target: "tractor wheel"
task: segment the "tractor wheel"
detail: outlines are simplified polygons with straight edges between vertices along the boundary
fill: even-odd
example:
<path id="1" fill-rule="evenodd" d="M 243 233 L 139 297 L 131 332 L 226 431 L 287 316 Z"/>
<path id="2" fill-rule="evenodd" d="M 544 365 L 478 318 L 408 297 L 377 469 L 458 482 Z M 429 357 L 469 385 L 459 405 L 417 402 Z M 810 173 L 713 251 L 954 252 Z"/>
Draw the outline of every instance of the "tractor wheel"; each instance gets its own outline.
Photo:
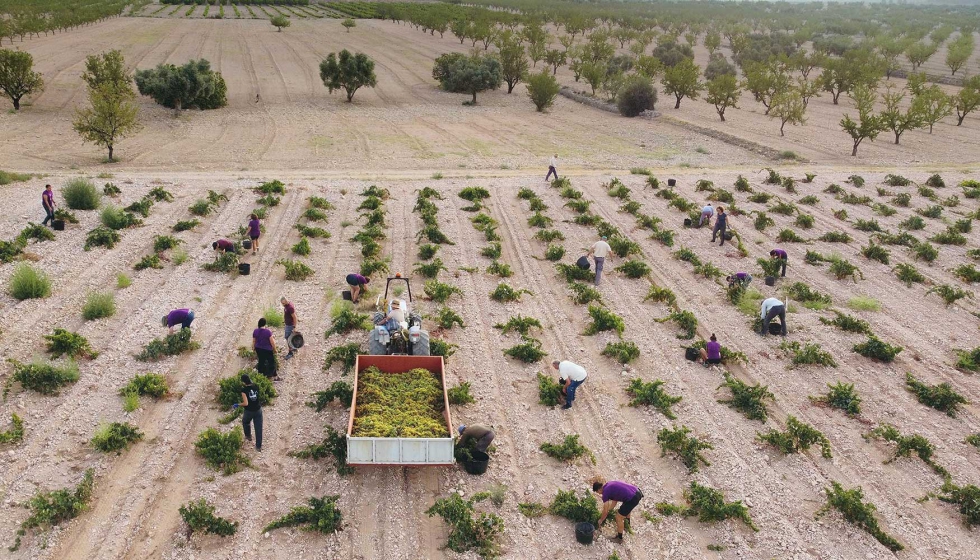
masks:
<path id="1" fill-rule="evenodd" d="M 412 355 L 417 356 L 430 356 L 430 341 L 428 331 L 421 331 L 419 341 L 412 345 Z"/>
<path id="2" fill-rule="evenodd" d="M 384 344 L 381 343 L 379 339 L 377 330 L 371 330 L 369 336 L 369 355 L 387 355 L 387 350 Z"/>

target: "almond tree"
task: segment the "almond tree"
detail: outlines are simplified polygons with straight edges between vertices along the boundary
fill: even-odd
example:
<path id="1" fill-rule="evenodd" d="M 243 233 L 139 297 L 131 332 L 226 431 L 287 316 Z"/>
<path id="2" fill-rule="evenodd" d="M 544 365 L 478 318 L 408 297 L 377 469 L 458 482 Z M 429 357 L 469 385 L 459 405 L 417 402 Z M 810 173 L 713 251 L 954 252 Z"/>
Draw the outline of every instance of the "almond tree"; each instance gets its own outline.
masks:
<path id="1" fill-rule="evenodd" d="M 775 118 L 781 120 L 780 134 L 784 137 L 784 128 L 787 123 L 795 125 L 801 125 L 806 123 L 805 115 L 806 107 L 799 91 L 792 87 L 789 91 L 778 93 L 773 97 L 769 114 L 769 118 Z"/>
<path id="2" fill-rule="evenodd" d="M 951 114 L 953 109 L 950 97 L 942 91 L 938 85 L 934 85 L 926 89 L 924 89 L 917 95 L 915 95 L 912 102 L 913 106 L 917 106 L 917 110 L 922 117 L 924 124 L 928 124 L 929 128 L 929 134 L 932 134 L 934 124 L 940 121 Z"/>
<path id="3" fill-rule="evenodd" d="M 698 98 L 700 93 L 705 87 L 704 83 L 699 81 L 700 69 L 691 59 L 685 58 L 673 67 L 666 67 L 662 83 L 664 87 L 664 92 L 676 96 L 675 110 L 679 108 L 682 98 L 687 97 L 693 100 Z"/>
<path id="4" fill-rule="evenodd" d="M 786 66 L 774 60 L 764 63 L 747 63 L 744 68 L 745 72 L 745 80 L 742 86 L 754 95 L 755 99 L 763 104 L 766 109 L 764 114 L 769 115 L 773 98 L 778 94 L 787 91 L 790 87 L 790 78 L 786 70 Z"/>
<path id="5" fill-rule="evenodd" d="M 5 49 L 0 49 L 0 90 L 10 98 L 15 110 L 20 110 L 20 100 L 25 96 L 40 93 L 44 88 L 44 82 L 42 76 L 38 73 L 33 71 L 33 59 L 30 53 Z"/>
<path id="6" fill-rule="evenodd" d="M 726 122 L 725 115 L 726 109 L 730 107 L 737 108 L 737 102 L 741 93 L 737 79 L 732 75 L 723 74 L 707 82 L 707 95 L 705 99 L 708 103 L 714 105 L 719 115 L 722 122 Z"/>
<path id="7" fill-rule="evenodd" d="M 920 110 L 921 106 L 912 103 L 904 112 L 901 108 L 901 104 L 905 97 L 904 93 L 900 91 L 896 92 L 890 88 L 881 96 L 886 108 L 879 114 L 883 128 L 891 130 L 895 136 L 895 145 L 899 144 L 901 135 L 906 131 L 922 127 L 924 124 Z"/>
<path id="8" fill-rule="evenodd" d="M 850 135 L 853 141 L 852 156 L 856 156 L 859 145 L 865 138 L 873 141 L 884 128 L 880 118 L 872 112 L 876 95 L 872 89 L 863 85 L 858 87 L 851 93 L 851 97 L 855 102 L 859 114 L 858 121 L 854 121 L 849 114 L 845 114 L 839 125 Z"/>

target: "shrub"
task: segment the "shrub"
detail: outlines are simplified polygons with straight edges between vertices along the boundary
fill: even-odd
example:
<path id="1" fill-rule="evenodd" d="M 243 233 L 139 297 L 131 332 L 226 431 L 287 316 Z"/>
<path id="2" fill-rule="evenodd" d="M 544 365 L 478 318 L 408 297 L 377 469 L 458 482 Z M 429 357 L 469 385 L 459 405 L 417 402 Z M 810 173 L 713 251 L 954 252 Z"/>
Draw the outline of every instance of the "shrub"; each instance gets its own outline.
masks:
<path id="1" fill-rule="evenodd" d="M 927 279 L 912 264 L 906 263 L 900 263 L 893 269 L 895 272 L 899 280 L 903 282 L 909 287 L 914 283 L 923 283 Z"/>
<path id="2" fill-rule="evenodd" d="M 943 492 L 937 497 L 942 501 L 960 506 L 958 511 L 965 516 L 964 520 L 966 525 L 971 528 L 976 525 L 980 524 L 980 488 L 974 485 L 968 485 L 964 487 L 960 487 L 947 480 L 939 491 Z"/>
<path id="3" fill-rule="evenodd" d="M 186 220 L 179 221 L 172 227 L 173 231 L 177 232 L 181 232 L 191 230 L 197 226 L 200 225 L 200 221 L 196 219 Z"/>
<path id="4" fill-rule="evenodd" d="M 896 187 L 903 186 L 907 186 L 913 182 L 903 176 L 891 174 L 887 174 L 882 182 L 890 186 Z"/>
<path id="5" fill-rule="evenodd" d="M 120 451 L 128 448 L 130 444 L 139 441 L 143 439 L 144 435 L 138 428 L 127 423 L 114 423 L 100 425 L 96 431 L 91 441 L 92 445 L 100 451 L 107 453 Z"/>
<path id="6" fill-rule="evenodd" d="M 139 408 L 139 397 L 143 395 L 148 395 L 156 399 L 162 398 L 170 391 L 165 376 L 158 374 L 149 373 L 144 375 L 136 375 L 127 385 L 120 389 L 119 394 L 124 397 L 124 408 L 126 412 L 132 412 Z"/>
<path id="7" fill-rule="evenodd" d="M 794 223 L 799 227 L 805 229 L 809 229 L 813 227 L 815 220 L 813 216 L 808 214 L 799 214 L 796 219 Z"/>
<path id="8" fill-rule="evenodd" d="M 962 281 L 970 283 L 976 282 L 980 282 L 980 272 L 971 264 L 964 264 L 959 266 L 953 271 L 954 275 L 961 279 Z"/>
<path id="9" fill-rule="evenodd" d="M 853 351 L 858 353 L 873 360 L 888 363 L 892 361 L 904 348 L 890 345 L 882 341 L 873 335 L 869 335 L 868 340 L 864 343 L 853 346 Z"/>
<path id="10" fill-rule="evenodd" d="M 731 390 L 732 398 L 718 401 L 740 411 L 749 419 L 765 422 L 768 416 L 768 409 L 764 401 L 774 399 L 774 395 L 769 391 L 767 386 L 759 384 L 752 386 L 748 385 L 742 381 L 733 377 L 727 371 L 724 375 L 725 381 L 720 387 L 726 387 Z"/>
<path id="11" fill-rule="evenodd" d="M 93 183 L 83 178 L 74 178 L 67 182 L 61 193 L 67 207 L 73 210 L 94 210 L 98 208 L 100 204 L 102 196 L 101 194 Z"/>
<path id="12" fill-rule="evenodd" d="M 617 95 L 617 107 L 621 115 L 628 117 L 635 117 L 647 110 L 653 110 L 657 99 L 657 93 L 649 78 L 638 75 L 633 75 L 625 80 Z"/>
<path id="13" fill-rule="evenodd" d="M 189 207 L 189 211 L 195 216 L 204 217 L 210 215 L 213 209 L 211 203 L 204 199 L 198 199 Z"/>
<path id="14" fill-rule="evenodd" d="M 308 506 L 292 507 L 289 513 L 266 526 L 262 532 L 268 532 L 279 528 L 299 526 L 308 531 L 314 531 L 324 534 L 330 534 L 340 530 L 342 526 L 342 514 L 335 504 L 340 497 L 335 495 L 321 498 L 312 497 L 307 501 Z"/>
<path id="15" fill-rule="evenodd" d="M 967 291 L 944 284 L 927 290 L 926 295 L 933 293 L 935 293 L 943 299 L 947 307 L 954 303 L 960 299 L 965 298 L 973 299 L 973 292 Z"/>
<path id="16" fill-rule="evenodd" d="M 8 294 L 19 301 L 30 299 L 48 298 L 51 294 L 52 282 L 48 275 L 44 272 L 26 263 L 19 263 L 9 277 L 8 284 Z"/>
<path id="17" fill-rule="evenodd" d="M 328 389 L 316 392 L 311 395 L 311 400 L 305 404 L 319 412 L 320 412 L 336 399 L 343 407 L 350 407 L 353 400 L 353 388 L 349 383 L 342 381 L 334 381 Z M 269 389 L 274 391 L 270 382 Z"/>
<path id="18" fill-rule="evenodd" d="M 369 258 L 362 261 L 360 269 L 360 275 L 368 277 L 378 273 L 387 273 L 389 270 L 388 260 Z"/>
<path id="19" fill-rule="evenodd" d="M 12 427 L 10 429 L 0 432 L 0 444 L 6 444 L 19 443 L 23 441 L 24 433 L 24 425 L 23 421 L 16 413 L 12 413 L 11 416 Z"/>
<path id="20" fill-rule="evenodd" d="M 584 305 L 594 302 L 602 303 L 602 299 L 601 294 L 594 288 L 590 286 L 576 282 L 571 282 L 568 286 L 573 292 L 572 300 L 577 304 Z"/>
<path id="21" fill-rule="evenodd" d="M 849 243 L 852 239 L 850 235 L 845 232 L 839 231 L 831 231 L 822 235 L 818 240 L 826 242 L 837 243 Z"/>
<path id="22" fill-rule="evenodd" d="M 215 507 L 207 502 L 204 498 L 180 506 L 178 510 L 181 517 L 187 525 L 187 532 L 188 538 L 195 532 L 202 532 L 208 534 L 214 534 L 223 537 L 234 535 L 237 531 L 238 523 L 229 521 L 224 518 L 214 515 Z"/>
<path id="23" fill-rule="evenodd" d="M 672 406 L 682 400 L 682 396 L 673 396 L 669 394 L 663 389 L 664 381 L 656 380 L 645 384 L 640 378 L 633 378 L 626 389 L 626 393 L 631 396 L 629 406 L 638 406 L 642 405 L 651 406 L 658 410 L 669 419 L 675 419 L 676 417 L 672 410 Z"/>
<path id="24" fill-rule="evenodd" d="M 311 458 L 315 460 L 331 456 L 335 458 L 335 465 L 339 475 L 344 476 L 354 473 L 354 468 L 347 464 L 347 438 L 345 434 L 339 432 L 328 426 L 326 429 L 327 434 L 320 444 L 312 444 L 297 452 L 288 452 L 289 456 L 301 458 Z"/>
<path id="25" fill-rule="evenodd" d="M 140 215 L 144 217 L 148 217 L 153 203 L 153 200 L 149 198 L 144 198 L 130 204 L 130 205 L 122 209 L 126 212 Z"/>
<path id="26" fill-rule="evenodd" d="M 700 522 L 716 522 L 731 519 L 739 519 L 754 531 L 759 531 L 749 516 L 747 507 L 740 501 L 726 502 L 723 494 L 719 491 L 692 481 L 689 488 L 684 491 L 684 496 L 689 505 L 688 507 L 679 506 L 667 503 L 657 503 L 656 507 L 659 512 L 665 515 L 679 514 L 685 517 L 697 516 Z"/>
<path id="27" fill-rule="evenodd" d="M 793 354 L 791 361 L 792 365 L 815 365 L 835 367 L 838 366 L 830 353 L 822 350 L 819 344 L 815 343 L 805 343 L 801 346 L 800 342 L 794 341 L 792 342 L 785 342 L 781 344 L 780 348 L 788 351 Z"/>
<path id="28" fill-rule="evenodd" d="M 436 323 L 443 329 L 451 329 L 454 325 L 458 325 L 463 328 L 465 328 L 463 320 L 456 312 L 449 308 L 444 306 L 437 313 L 435 317 Z"/>
<path id="29" fill-rule="evenodd" d="M 58 358 L 66 354 L 71 358 L 79 357 L 94 359 L 99 354 L 93 351 L 87 339 L 78 333 L 72 332 L 59 328 L 55 328 L 52 334 L 43 336 L 47 343 L 47 352 L 52 353 L 54 358 Z"/>
<path id="30" fill-rule="evenodd" d="M 541 349 L 541 342 L 536 339 L 522 336 L 522 342 L 510 348 L 503 350 L 504 355 L 517 359 L 525 363 L 534 363 L 539 361 L 548 354 Z"/>
<path id="31" fill-rule="evenodd" d="M 11 360 L 14 370 L 12 374 L 8 377 L 3 390 L 3 396 L 5 401 L 14 383 L 19 383 L 23 389 L 32 390 L 45 395 L 57 395 L 61 387 L 79 380 L 79 371 L 76 362 L 70 360 L 57 364 L 53 362 L 36 360 L 26 364 Z"/>
<path id="32" fill-rule="evenodd" d="M 226 273 L 238 270 L 239 259 L 237 254 L 233 252 L 224 252 L 218 254 L 212 262 L 203 264 L 201 267 L 205 271 Z"/>
<path id="33" fill-rule="evenodd" d="M 955 391 L 949 384 L 944 382 L 936 385 L 927 385 L 916 379 L 910 372 L 906 374 L 906 389 L 915 394 L 920 403 L 945 413 L 951 417 L 955 417 L 959 409 L 959 404 L 968 404 L 967 399 Z"/>
<path id="34" fill-rule="evenodd" d="M 865 334 L 871 334 L 870 326 L 867 322 L 849 315 L 834 310 L 835 318 L 831 320 L 821 317 L 820 320 L 823 324 L 834 326 L 846 332 Z"/>
<path id="35" fill-rule="evenodd" d="M 452 527 L 446 547 L 455 552 L 462 553 L 473 550 L 482 558 L 496 558 L 499 554 L 499 546 L 495 540 L 504 532 L 504 520 L 499 516 L 492 513 L 480 513 L 478 518 L 474 518 L 474 506 L 475 498 L 465 500 L 458 494 L 452 493 L 449 498 L 438 499 L 432 507 L 425 511 L 429 517 L 437 515 Z"/>
<path id="36" fill-rule="evenodd" d="M 586 447 L 579 443 L 579 435 L 567 435 L 560 444 L 544 443 L 540 445 L 540 449 L 549 456 L 558 460 L 569 462 L 586 455 L 592 456 L 592 452 Z M 593 455 L 593 464 L 595 462 Z"/>
<path id="37" fill-rule="evenodd" d="M 458 345 L 446 342 L 440 339 L 432 338 L 430 341 L 430 356 L 441 356 L 446 360 L 453 355 L 459 347 Z"/>
<path id="38" fill-rule="evenodd" d="M 159 269 L 164 267 L 159 255 L 155 253 L 150 255 L 146 255 L 133 266 L 134 270 L 140 271 L 148 268 Z"/>
<path id="39" fill-rule="evenodd" d="M 499 262 L 501 261 L 494 260 L 486 269 L 487 274 L 492 274 L 504 278 L 512 276 L 513 272 L 509 264 Z"/>
<path id="40" fill-rule="evenodd" d="M 18 241 L 25 246 L 28 241 L 33 240 L 37 242 L 50 241 L 55 239 L 54 233 L 49 229 L 42 225 L 29 222 L 27 226 L 22 230 L 18 236 Z"/>
<path id="41" fill-rule="evenodd" d="M 329 239 L 331 236 L 330 232 L 320 227 L 313 227 L 302 224 L 296 224 L 296 228 L 302 237 Z M 363 255 L 366 256 L 372 256 L 370 255 Z M 363 248 L 361 253 L 363 254 Z"/>
<path id="42" fill-rule="evenodd" d="M 647 264 L 641 261 L 633 260 L 628 260 L 621 265 L 615 268 L 615 272 L 620 272 L 629 278 L 634 279 L 638 279 L 649 275 L 651 270 Z"/>
<path id="43" fill-rule="evenodd" d="M 527 336 L 532 328 L 542 329 L 541 323 L 537 319 L 530 317 L 525 317 L 520 314 L 509 319 L 507 323 L 494 325 L 494 328 L 499 329 L 504 333 L 508 333 L 512 331 L 516 331 L 523 336 Z"/>
<path id="44" fill-rule="evenodd" d="M 550 244 L 547 248 L 544 255 L 546 259 L 553 262 L 561 260 L 565 254 L 565 250 L 563 246 L 555 244 Z"/>
<path id="45" fill-rule="evenodd" d="M 943 210 L 943 207 L 939 205 L 933 205 L 923 209 L 920 208 L 915 211 L 923 217 L 936 219 L 940 218 Z"/>
<path id="46" fill-rule="evenodd" d="M 951 228 L 946 231 L 935 235 L 928 239 L 936 243 L 944 245 L 955 245 L 960 246 L 965 245 L 967 241 L 966 237 L 954 229 Z"/>
<path id="47" fill-rule="evenodd" d="M 787 419 L 787 430 L 783 432 L 773 429 L 764 434 L 759 432 L 756 439 L 774 446 L 784 454 L 790 454 L 804 452 L 814 445 L 819 445 L 821 449 L 821 456 L 828 459 L 833 457 L 829 441 L 824 434 L 812 426 L 802 422 L 791 415 Z"/>
<path id="48" fill-rule="evenodd" d="M 338 300 L 331 304 L 330 315 L 332 321 L 331 326 L 325 333 L 325 337 L 329 338 L 333 334 L 344 334 L 352 331 L 370 329 L 372 324 L 368 315 L 357 312 L 351 302 Z"/>
<path id="49" fill-rule="evenodd" d="M 643 301 L 652 300 L 659 303 L 664 303 L 669 307 L 676 307 L 676 295 L 668 288 L 662 288 L 655 285 L 652 285 Z"/>
<path id="50" fill-rule="evenodd" d="M 782 215 L 790 216 L 797 212 L 796 206 L 790 203 L 781 201 L 769 209 L 770 211 Z"/>
<path id="51" fill-rule="evenodd" d="M 911 195 L 908 193 L 901 193 L 894 196 L 891 202 L 897 206 L 904 207 L 909 207 L 911 200 Z"/>
<path id="52" fill-rule="evenodd" d="M 764 231 L 767 227 L 774 226 L 775 224 L 774 220 L 768 216 L 765 212 L 760 211 L 756 215 L 754 222 L 754 228 L 758 231 Z"/>
<path id="53" fill-rule="evenodd" d="M 862 248 L 861 252 L 863 256 L 870 260 L 874 260 L 886 265 L 889 265 L 889 258 L 890 254 L 888 250 L 882 246 L 870 241 L 868 246 Z"/>
<path id="54" fill-rule="evenodd" d="M 961 233 L 970 233 L 972 230 L 972 218 L 964 218 L 966 219 L 957 220 L 950 228 L 951 231 L 955 231 Z"/>
<path id="55" fill-rule="evenodd" d="M 829 270 L 835 277 L 836 279 L 841 280 L 850 277 L 856 283 L 859 275 L 863 280 L 863 274 L 860 269 L 846 260 L 841 258 L 835 258 L 831 263 Z"/>
<path id="56" fill-rule="evenodd" d="M 779 232 L 776 238 L 778 242 L 791 242 L 802 243 L 807 241 L 791 229 L 784 229 Z"/>
<path id="57" fill-rule="evenodd" d="M 536 374 L 538 383 L 539 403 L 548 406 L 554 406 L 560 403 L 562 392 L 562 386 L 552 377 L 544 375 L 539 372 Z"/>
<path id="58" fill-rule="evenodd" d="M 948 471 L 934 460 L 935 446 L 926 438 L 918 434 L 907 436 L 903 435 L 894 426 L 887 424 L 882 424 L 862 437 L 866 439 L 880 439 L 891 442 L 896 443 L 895 454 L 883 463 L 888 464 L 902 457 L 909 458 L 913 452 L 937 474 L 945 478 L 949 477 Z"/>
<path id="59" fill-rule="evenodd" d="M 816 514 L 816 518 L 823 517 L 831 508 L 839 510 L 846 521 L 856 525 L 870 534 L 883 545 L 893 551 L 898 551 L 904 548 L 898 541 L 881 530 L 874 515 L 876 508 L 873 504 L 864 502 L 862 489 L 859 487 L 849 490 L 844 489 L 838 482 L 832 480 L 831 487 L 826 489 L 827 503 Z"/>
<path id="60" fill-rule="evenodd" d="M 945 188 L 945 182 L 939 174 L 933 174 L 925 181 L 925 185 L 930 187 L 937 188 Z"/>
<path id="61" fill-rule="evenodd" d="M 823 403 L 833 408 L 841 410 L 850 415 L 860 414 L 860 406 L 861 398 L 857 395 L 853 384 L 847 384 L 840 382 L 832 385 L 828 384 L 829 391 L 826 395 L 818 397 L 810 397 L 811 400 L 817 403 Z"/>
<path id="62" fill-rule="evenodd" d="M 844 209 L 834 210 L 833 214 L 837 219 L 842 220 L 847 220 L 848 216 L 848 212 Z"/>
<path id="63" fill-rule="evenodd" d="M 463 405 L 475 402 L 475 400 L 470 393 L 470 389 L 471 387 L 469 382 L 463 382 L 458 385 L 448 389 L 448 400 L 451 405 Z"/>
<path id="64" fill-rule="evenodd" d="M 622 364 L 626 364 L 634 360 L 639 357 L 640 351 L 636 344 L 630 341 L 619 341 L 621 342 L 608 343 L 601 353 L 612 358 Z"/>
<path id="65" fill-rule="evenodd" d="M 65 488 L 54 491 L 38 491 L 27 501 L 26 506 L 31 512 L 30 516 L 21 523 L 16 540 L 10 551 L 19 549 L 21 537 L 28 529 L 58 525 L 66 521 L 73 519 L 82 513 L 91 499 L 94 487 L 94 469 L 89 468 L 85 471 L 82 481 L 73 488 Z"/>
<path id="66" fill-rule="evenodd" d="M 672 247 L 674 242 L 674 231 L 668 229 L 656 230 L 651 237 L 651 239 L 656 239 L 664 245 L 668 247 Z"/>
<path id="67" fill-rule="evenodd" d="M 239 471 L 243 467 L 251 465 L 248 458 L 242 454 L 244 439 L 241 426 L 237 426 L 227 433 L 222 433 L 214 428 L 209 428 L 202 432 L 195 443 L 196 452 L 203 457 L 208 467 L 220 471 L 227 476 Z"/>
<path id="68" fill-rule="evenodd" d="M 583 334 L 589 336 L 604 331 L 614 330 L 620 336 L 625 329 L 625 321 L 619 316 L 605 308 L 595 305 L 589 304 L 588 311 L 592 321 L 586 328 Z"/>
<path id="69" fill-rule="evenodd" d="M 289 259 L 281 259 L 274 262 L 285 267 L 285 279 L 291 281 L 302 281 L 315 274 L 314 270 L 302 262 L 296 261 Z"/>
<path id="70" fill-rule="evenodd" d="M 105 226 L 99 226 L 87 233 L 87 236 L 84 248 L 87 251 L 95 247 L 102 246 L 111 249 L 120 241 L 121 237 L 119 233 Z"/>
<path id="71" fill-rule="evenodd" d="M 302 237 L 299 242 L 291 247 L 291 251 L 295 254 L 302 256 L 308 256 L 311 252 L 311 248 L 308 240 L 306 237 Z"/>
<path id="72" fill-rule="evenodd" d="M 135 357 L 141 361 L 156 361 L 166 356 L 172 356 L 198 349 L 200 347 L 199 343 L 191 340 L 192 333 L 190 329 L 182 329 L 176 333 L 169 334 L 163 339 L 155 338 Z"/>
<path id="73" fill-rule="evenodd" d="M 130 286 L 132 282 L 130 277 L 124 273 L 117 274 L 117 287 L 120 289 L 124 289 Z"/>

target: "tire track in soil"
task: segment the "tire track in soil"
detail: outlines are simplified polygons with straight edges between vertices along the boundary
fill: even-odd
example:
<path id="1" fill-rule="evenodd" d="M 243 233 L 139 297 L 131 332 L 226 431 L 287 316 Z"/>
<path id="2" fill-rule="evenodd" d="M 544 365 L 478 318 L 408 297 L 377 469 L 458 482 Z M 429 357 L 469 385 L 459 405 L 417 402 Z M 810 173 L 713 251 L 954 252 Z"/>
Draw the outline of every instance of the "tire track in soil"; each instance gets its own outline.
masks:
<path id="1" fill-rule="evenodd" d="M 660 457 L 659 448 L 652 436 L 642 429 L 639 435 L 628 427 L 636 425 L 643 426 L 640 412 L 629 414 L 628 399 L 605 390 L 607 380 L 603 374 L 607 368 L 608 358 L 601 356 L 597 350 L 589 350 L 590 344 L 577 334 L 586 325 L 568 315 L 560 316 L 557 308 L 544 311 L 549 320 L 549 330 L 558 332 L 557 324 L 572 325 L 588 361 L 597 367 L 591 368 L 589 383 L 583 386 L 583 393 L 575 395 L 579 405 L 572 410 L 576 418 L 558 408 L 548 412 L 554 423 L 561 422 L 564 428 L 559 435 L 579 433 L 586 446 L 595 452 L 597 465 L 585 465 L 586 473 L 579 476 L 583 488 L 590 474 L 602 473 L 609 478 L 627 468 L 632 481 L 646 479 L 642 472 L 633 466 L 645 461 L 654 466 L 654 471 L 663 475 L 658 481 L 666 486 L 672 496 L 679 494 L 687 484 L 663 473 L 675 473 L 670 462 Z M 548 261 L 529 256 L 535 248 L 528 235 L 529 228 L 513 226 L 513 216 L 530 215 L 530 211 L 525 212 L 521 203 L 510 202 L 508 210 L 499 212 L 504 218 L 507 234 L 505 241 L 519 262 L 518 266 L 534 279 L 535 295 L 546 293 L 551 301 L 561 301 L 567 297 L 567 290 L 554 288 L 560 283 Z M 562 349 L 563 354 L 552 353 L 552 359 L 568 359 L 579 361 L 581 353 L 574 353 L 565 338 L 556 334 L 553 347 Z M 644 452 L 640 455 L 627 451 L 620 445 L 606 445 L 610 433 L 625 437 L 623 443 L 637 443 Z M 554 375 L 550 366 L 546 364 L 546 375 Z M 537 278 L 551 278 L 553 281 L 536 281 Z M 613 407 L 607 401 L 610 397 L 615 402 Z M 702 549 L 709 543 L 705 541 L 700 543 Z M 583 404 L 587 410 L 581 413 Z"/>
<path id="2" fill-rule="evenodd" d="M 237 369 L 238 361 L 236 356 L 230 364 L 225 360 L 224 370 L 207 375 L 194 375 L 178 403 L 168 413 L 163 406 L 156 406 L 151 413 L 155 420 L 146 428 L 147 444 L 138 444 L 118 463 L 112 467 L 113 473 L 100 482 L 110 482 L 107 488 L 100 484 L 99 498 L 80 525 L 72 528 L 71 537 L 51 555 L 68 558 L 89 557 L 133 557 L 132 548 L 142 543 L 158 543 L 160 538 L 169 539 L 172 534 L 159 531 L 160 523 L 152 523 L 146 539 L 135 538 L 149 517 L 163 517 L 166 526 L 176 526 L 177 506 L 184 502 L 198 463 L 193 448 L 193 442 L 200 430 L 211 423 L 204 418 L 208 410 L 197 405 L 199 401 L 211 402 L 216 374 L 228 374 L 230 369 Z M 222 332 L 216 336 L 205 331 L 200 338 L 207 341 L 196 353 L 178 358 L 178 370 L 195 370 L 191 364 L 200 362 L 202 355 L 233 355 L 241 329 L 234 330 L 220 327 L 235 323 L 232 317 L 214 323 Z M 236 310 L 223 315 L 235 317 L 239 326 L 249 323 L 240 308 L 226 302 L 237 292 L 226 286 L 219 289 L 218 296 L 210 301 L 216 319 L 222 316 L 221 308 Z M 164 437 L 164 444 L 174 440 L 173 452 L 166 464 L 154 463 L 154 457 L 148 455 L 156 450 L 151 448 L 157 437 Z M 136 521 L 133 525 L 124 523 L 103 529 L 106 520 L 120 518 Z M 159 434 L 160 426 L 170 426 L 168 434 L 176 432 L 176 439 Z M 145 491 L 141 495 L 124 499 L 134 487 Z M 296 214 L 296 198 L 295 194 L 289 203 L 289 213 Z M 269 280 L 272 266 L 260 268 L 264 272 L 262 280 Z M 282 228 L 277 228 L 277 246 L 282 244 Z M 157 483 L 152 491 L 148 489 L 147 479 Z M 247 191 L 241 195 L 247 200 L 253 193 Z M 282 221 L 288 212 L 283 212 L 277 220 Z M 261 283 L 258 278 L 251 278 L 253 284 Z M 207 304 L 202 315 L 209 315 Z M 99 526 L 85 530 L 84 525 Z"/>

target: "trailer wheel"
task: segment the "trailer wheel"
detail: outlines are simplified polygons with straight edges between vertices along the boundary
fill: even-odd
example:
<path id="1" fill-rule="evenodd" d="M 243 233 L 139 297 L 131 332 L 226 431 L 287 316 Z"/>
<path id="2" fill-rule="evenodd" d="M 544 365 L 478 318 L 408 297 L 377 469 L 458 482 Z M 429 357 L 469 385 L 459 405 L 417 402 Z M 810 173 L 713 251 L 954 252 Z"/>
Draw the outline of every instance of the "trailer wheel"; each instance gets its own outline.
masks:
<path id="1" fill-rule="evenodd" d="M 387 355 L 387 350 L 384 344 L 381 343 L 379 339 L 377 330 L 371 330 L 369 336 L 369 355 Z"/>
<path id="2" fill-rule="evenodd" d="M 412 345 L 412 355 L 417 356 L 430 356 L 430 341 L 428 331 L 421 331 L 419 341 Z"/>

